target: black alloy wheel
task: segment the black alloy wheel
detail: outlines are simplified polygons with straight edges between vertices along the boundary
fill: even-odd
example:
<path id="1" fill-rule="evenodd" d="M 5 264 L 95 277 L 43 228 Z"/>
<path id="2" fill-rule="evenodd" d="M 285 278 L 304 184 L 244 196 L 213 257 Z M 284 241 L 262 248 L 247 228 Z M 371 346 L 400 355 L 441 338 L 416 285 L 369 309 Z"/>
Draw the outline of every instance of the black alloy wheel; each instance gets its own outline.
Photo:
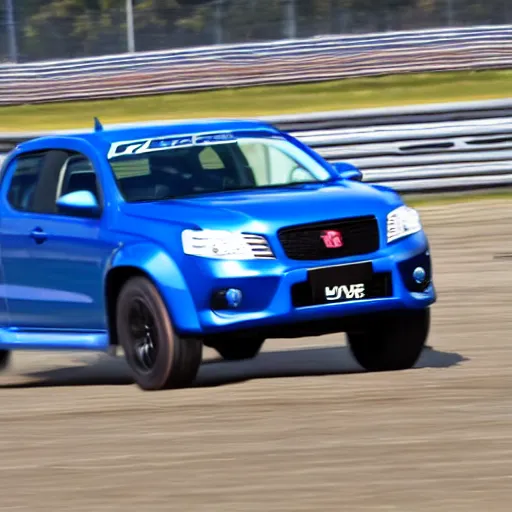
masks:
<path id="1" fill-rule="evenodd" d="M 154 318 L 147 305 L 140 299 L 134 299 L 130 307 L 129 315 L 130 340 L 134 356 L 134 361 L 140 372 L 150 372 L 156 363 L 158 352 L 158 334 L 155 325 Z"/>
<path id="2" fill-rule="evenodd" d="M 150 280 L 144 277 L 133 277 L 125 284 L 118 297 L 116 322 L 118 338 L 123 348 L 127 362 L 131 369 L 136 382 L 143 390 L 154 390 L 186 387 L 192 384 L 196 377 L 202 359 L 202 340 L 182 338 L 174 329 L 168 310 L 158 290 Z"/>

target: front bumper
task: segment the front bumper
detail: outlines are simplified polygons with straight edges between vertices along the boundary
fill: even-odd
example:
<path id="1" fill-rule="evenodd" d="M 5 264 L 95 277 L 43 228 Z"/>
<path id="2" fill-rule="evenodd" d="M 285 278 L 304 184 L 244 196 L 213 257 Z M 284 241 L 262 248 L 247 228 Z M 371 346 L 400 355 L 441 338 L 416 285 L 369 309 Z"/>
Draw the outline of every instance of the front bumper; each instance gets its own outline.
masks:
<path id="1" fill-rule="evenodd" d="M 436 301 L 436 293 L 432 279 L 431 264 L 428 242 L 425 233 L 421 232 L 386 246 L 373 254 L 333 260 L 308 262 L 285 260 L 218 261 L 192 257 L 195 265 L 188 266 L 189 275 L 185 276 L 196 311 L 190 314 L 183 310 L 183 304 L 172 304 L 175 325 L 181 333 L 209 335 L 257 329 L 263 331 L 277 327 L 315 321 L 329 320 L 400 309 L 424 309 Z M 317 305 L 313 304 L 308 285 L 308 270 L 321 267 L 361 262 L 371 260 L 376 277 L 375 290 L 363 299 Z M 237 308 L 220 307 L 214 299 L 218 291 L 233 288 L 242 291 L 242 299 Z M 420 287 L 412 278 L 412 273 L 417 266 L 426 267 L 428 283 Z M 195 321 L 187 322 L 188 317 Z"/>

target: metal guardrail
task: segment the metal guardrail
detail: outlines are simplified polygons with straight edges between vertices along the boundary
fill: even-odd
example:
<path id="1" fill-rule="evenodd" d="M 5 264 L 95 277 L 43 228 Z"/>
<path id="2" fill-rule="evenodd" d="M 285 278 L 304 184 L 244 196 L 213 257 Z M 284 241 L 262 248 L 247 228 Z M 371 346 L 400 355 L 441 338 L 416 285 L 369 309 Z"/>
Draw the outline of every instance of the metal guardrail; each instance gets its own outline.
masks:
<path id="1" fill-rule="evenodd" d="M 491 188 L 512 185 L 512 99 L 505 100 L 405 107 L 394 109 L 367 109 L 354 111 L 266 117 L 262 118 L 297 137 L 332 162 L 344 161 L 356 165 L 363 173 L 363 181 L 383 184 L 402 192 L 433 192 Z M 0 134 L 0 145 L 5 150 L 20 142 L 37 136 L 60 132 Z M 116 126 L 142 125 L 147 123 L 130 123 Z M 164 124 L 170 121 L 161 121 L 157 124 Z"/>
<path id="2" fill-rule="evenodd" d="M 512 67 L 512 25 L 369 34 L 353 36 L 325 36 L 306 39 L 235 45 L 226 45 L 154 52 L 139 53 L 37 63 L 0 65 L 0 105 L 136 96 L 173 92 L 287 83 L 298 83 L 354 77 L 382 75 L 395 73 L 500 68 Z"/>

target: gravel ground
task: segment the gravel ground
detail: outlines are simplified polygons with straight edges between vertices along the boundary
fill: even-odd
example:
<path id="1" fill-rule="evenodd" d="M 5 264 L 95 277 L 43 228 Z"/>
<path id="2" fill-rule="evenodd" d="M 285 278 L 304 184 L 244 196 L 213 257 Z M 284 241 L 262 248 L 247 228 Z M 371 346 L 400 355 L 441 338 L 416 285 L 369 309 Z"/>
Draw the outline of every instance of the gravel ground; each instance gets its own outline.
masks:
<path id="1" fill-rule="evenodd" d="M 16 353 L 13 367 L 0 377 L 0 510 L 32 511 L 216 511 L 414 511 L 510 511 L 512 496 L 512 294 L 512 223 L 512 209 L 509 201 L 492 200 L 420 208 L 431 242 L 439 300 L 433 309 L 433 327 L 429 343 L 415 370 L 377 374 L 363 373 L 348 353 L 343 336 L 268 341 L 260 357 L 245 363 L 220 363 L 213 352 L 206 349 L 196 388 L 147 394 L 132 385 L 123 360 L 88 354 Z"/>

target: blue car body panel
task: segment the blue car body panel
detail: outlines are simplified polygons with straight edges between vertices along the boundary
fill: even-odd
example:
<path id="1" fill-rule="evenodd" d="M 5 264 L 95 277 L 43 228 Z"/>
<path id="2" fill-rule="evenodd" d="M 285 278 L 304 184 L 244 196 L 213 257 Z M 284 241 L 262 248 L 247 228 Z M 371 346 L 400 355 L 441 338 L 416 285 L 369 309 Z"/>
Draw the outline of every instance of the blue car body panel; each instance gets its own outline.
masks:
<path id="1" fill-rule="evenodd" d="M 23 143 L 6 158 L 2 171 L 0 210 L 0 349 L 78 349 L 107 350 L 109 345 L 106 283 L 110 272 L 123 268 L 137 269 L 147 275 L 159 290 L 169 310 L 175 329 L 183 335 L 204 336 L 368 313 L 405 308 L 425 308 L 435 302 L 436 294 L 432 282 L 420 292 L 407 288 L 402 265 L 418 257 L 430 260 L 428 241 L 423 230 L 388 244 L 386 237 L 386 215 L 404 203 L 395 192 L 382 187 L 341 179 L 332 166 L 312 150 L 292 137 L 264 123 L 248 121 L 209 121 L 136 128 L 116 129 L 63 136 L 44 137 Z M 242 135 L 246 132 L 282 137 L 304 151 L 325 169 L 333 179 L 320 183 L 215 193 L 177 199 L 132 203 L 124 201 L 106 155 L 112 143 L 216 131 L 224 131 Z M 6 198 L 15 159 L 20 155 L 49 149 L 79 152 L 88 158 L 96 171 L 102 198 L 101 217 L 92 218 L 30 213 L 13 209 Z M 319 261 L 293 260 L 287 257 L 276 233 L 284 227 L 375 214 L 379 228 L 379 249 L 373 253 Z M 307 281 L 309 269 L 371 260 L 375 272 L 391 274 L 392 290 L 389 296 L 328 304 L 294 307 L 290 292 L 293 286 Z M 211 259 L 184 254 L 180 234 L 186 229 L 210 229 L 257 234 L 266 237 L 276 258 L 266 260 Z M 211 299 L 214 290 L 234 288 L 242 291 L 243 299 L 238 309 L 212 310 Z"/>

